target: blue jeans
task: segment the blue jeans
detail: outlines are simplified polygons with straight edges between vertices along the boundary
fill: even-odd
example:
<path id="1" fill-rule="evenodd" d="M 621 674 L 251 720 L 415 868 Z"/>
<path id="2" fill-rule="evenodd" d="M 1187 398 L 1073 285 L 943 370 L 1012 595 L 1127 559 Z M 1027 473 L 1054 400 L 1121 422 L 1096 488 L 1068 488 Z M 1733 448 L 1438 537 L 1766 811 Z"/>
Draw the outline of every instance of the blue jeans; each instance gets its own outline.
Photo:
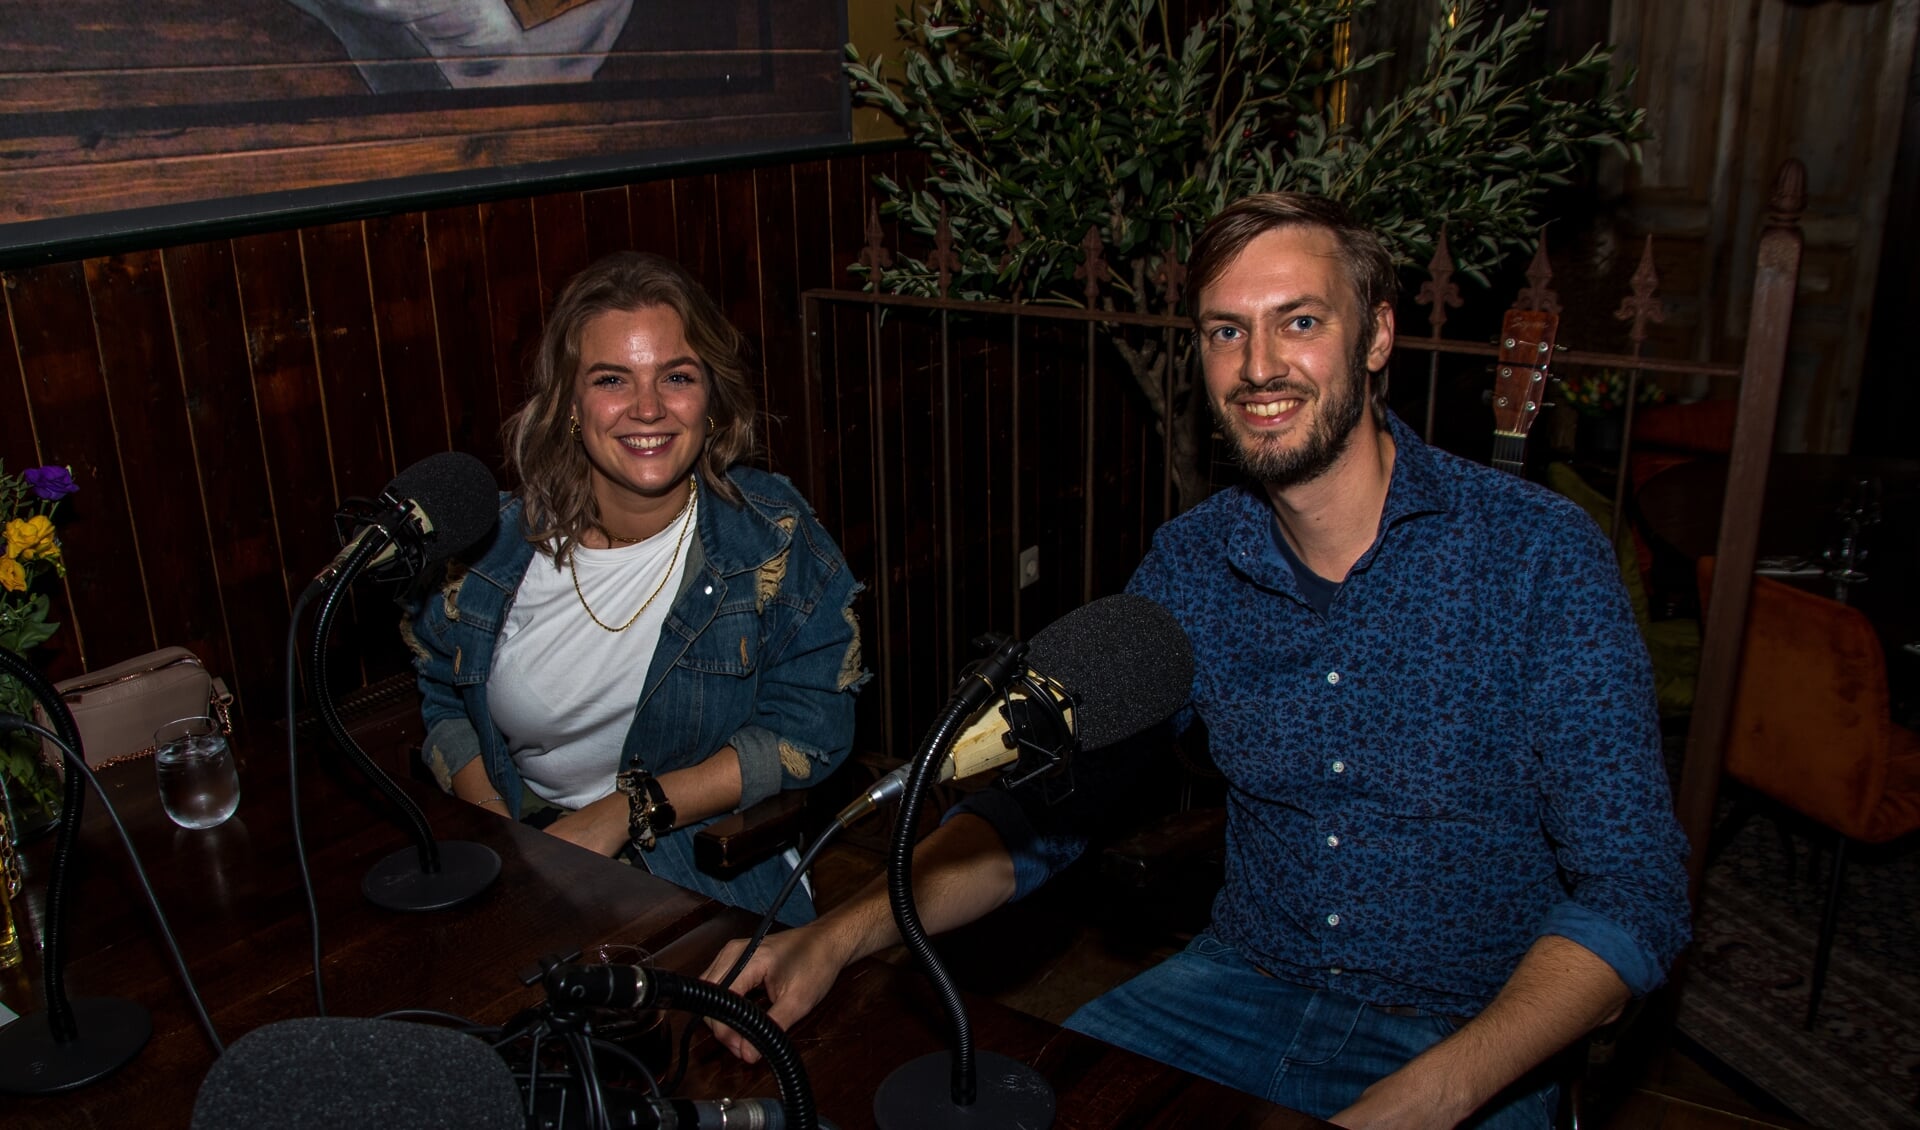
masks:
<path id="1" fill-rule="evenodd" d="M 1185 950 L 1088 1003 L 1065 1021 L 1066 1027 L 1292 1109 L 1326 1119 L 1354 1102 L 1365 1088 L 1452 1033 L 1456 1023 L 1437 1014 L 1395 1015 L 1337 993 L 1304 988 L 1262 973 L 1208 931 L 1198 936 Z M 1464 1125 L 1479 1130 L 1545 1130 L 1551 1126 L 1559 1089 L 1551 1082 L 1542 1089 L 1509 1088 Z"/>

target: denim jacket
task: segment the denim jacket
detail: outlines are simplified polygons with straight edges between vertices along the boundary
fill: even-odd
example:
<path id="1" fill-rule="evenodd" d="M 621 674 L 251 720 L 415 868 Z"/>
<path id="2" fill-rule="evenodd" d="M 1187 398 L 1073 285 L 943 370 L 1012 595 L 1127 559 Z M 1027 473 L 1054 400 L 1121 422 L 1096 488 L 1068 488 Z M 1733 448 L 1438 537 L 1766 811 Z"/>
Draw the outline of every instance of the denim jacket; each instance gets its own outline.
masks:
<path id="1" fill-rule="evenodd" d="M 849 754 L 854 726 L 853 692 L 865 679 L 852 600 L 860 589 L 841 553 L 788 479 L 738 466 L 727 473 L 745 501 L 737 507 L 704 489 L 684 582 L 665 622 L 621 755 L 620 768 L 644 767 L 656 775 L 697 764 L 728 743 L 738 752 L 744 809 L 782 790 L 809 787 L 832 773 Z M 536 547 L 527 541 L 520 499 L 503 493 L 497 531 L 474 559 L 450 564 L 439 587 L 421 586 L 406 602 L 402 629 L 413 652 L 427 730 L 425 759 L 443 788 L 451 789 L 451 776 L 477 757 L 516 818 L 521 814 L 522 783 L 504 736 L 490 717 L 486 687 L 494 646 Z M 697 870 L 692 852 L 697 823 L 664 837 L 641 859 L 650 871 L 674 883 L 749 910 L 764 911 L 791 870 L 776 856 L 726 881 Z M 797 923 L 813 917 L 806 897 L 797 892 L 780 918 Z"/>

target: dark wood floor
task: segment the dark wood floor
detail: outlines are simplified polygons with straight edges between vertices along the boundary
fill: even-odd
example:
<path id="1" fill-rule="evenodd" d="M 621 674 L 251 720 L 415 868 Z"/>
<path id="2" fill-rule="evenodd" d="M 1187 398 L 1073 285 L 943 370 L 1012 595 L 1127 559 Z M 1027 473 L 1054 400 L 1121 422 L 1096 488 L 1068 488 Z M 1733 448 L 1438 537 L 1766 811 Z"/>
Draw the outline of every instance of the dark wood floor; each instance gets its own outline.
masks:
<path id="1" fill-rule="evenodd" d="M 1057 898 L 1041 896 L 1002 911 L 991 924 L 942 942 L 953 974 L 964 986 L 1056 1023 L 1098 993 L 1167 955 L 1185 941 L 1176 933 L 1149 939 L 1127 926 L 1129 916 L 1113 913 L 1113 896 L 1103 894 L 1097 881 L 1082 881 Z M 1634 1042 L 1632 1062 L 1598 1099 L 1604 1109 L 1598 1121 L 1587 1119 L 1582 1130 L 1812 1130 L 1784 1112 L 1770 1111 L 1764 1095 L 1743 1094 L 1737 1081 L 1657 1023 L 1644 1032 L 1629 1034 L 1622 1043 Z M 884 872 L 883 847 L 873 835 L 855 833 L 826 851 L 815 868 L 816 898 L 824 910 Z M 1203 905 L 1170 909 L 1174 919 L 1204 915 Z M 1131 916 L 1135 920 L 1168 921 L 1169 907 L 1159 906 L 1152 915 Z M 897 949 L 886 957 L 897 961 L 905 955 Z"/>

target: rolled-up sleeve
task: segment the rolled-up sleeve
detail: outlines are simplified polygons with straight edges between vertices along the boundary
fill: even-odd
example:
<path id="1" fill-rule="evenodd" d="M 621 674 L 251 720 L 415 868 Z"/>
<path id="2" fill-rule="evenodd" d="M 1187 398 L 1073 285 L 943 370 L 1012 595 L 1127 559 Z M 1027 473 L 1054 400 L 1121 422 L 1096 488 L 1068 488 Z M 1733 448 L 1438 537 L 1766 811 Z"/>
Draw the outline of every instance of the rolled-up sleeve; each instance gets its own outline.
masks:
<path id="1" fill-rule="evenodd" d="M 1543 557 L 1534 575 L 1533 614 L 1552 629 L 1534 633 L 1535 649 L 1527 668 L 1540 674 L 1537 743 L 1545 774 L 1544 824 L 1569 891 L 1566 900 L 1549 909 L 1536 933 L 1561 936 L 1580 944 L 1608 963 L 1637 996 L 1657 987 L 1691 935 L 1685 864 L 1689 846 L 1675 816 L 1663 756 L 1649 659 L 1607 544 L 1590 522 Z"/>
<path id="2" fill-rule="evenodd" d="M 480 742 L 461 697 L 450 681 L 456 657 L 441 644 L 441 636 L 425 623 L 435 613 L 429 603 L 444 599 L 438 589 L 416 590 L 409 598 L 402 601 L 401 636 L 412 654 L 426 735 L 422 747 L 422 757 L 440 788 L 451 793 L 453 775 L 480 756 Z"/>
<path id="3" fill-rule="evenodd" d="M 797 619 L 761 670 L 752 715 L 730 738 L 738 759 L 742 784 L 741 811 L 786 789 L 808 788 L 830 775 L 849 755 L 854 731 L 855 693 L 869 676 L 861 665 L 860 636 L 852 602 L 861 590 L 844 560 L 818 525 L 810 522 L 803 536 L 810 542 L 806 549 L 827 564 L 816 590 L 796 606 L 778 605 L 783 614 Z"/>

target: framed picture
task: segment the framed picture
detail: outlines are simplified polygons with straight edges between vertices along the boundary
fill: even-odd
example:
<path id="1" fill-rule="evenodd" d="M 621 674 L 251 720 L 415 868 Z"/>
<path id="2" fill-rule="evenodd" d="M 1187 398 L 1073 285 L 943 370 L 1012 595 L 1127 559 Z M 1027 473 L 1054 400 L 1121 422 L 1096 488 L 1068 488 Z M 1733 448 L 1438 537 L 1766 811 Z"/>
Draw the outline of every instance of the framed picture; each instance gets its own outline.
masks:
<path id="1" fill-rule="evenodd" d="M 8 0 L 0 28 L 0 93 L 0 260 L 34 260 L 363 212 L 417 206 L 478 194 L 511 195 L 689 161 L 819 148 L 848 140 L 848 100 L 840 68 L 846 0 Z"/>

